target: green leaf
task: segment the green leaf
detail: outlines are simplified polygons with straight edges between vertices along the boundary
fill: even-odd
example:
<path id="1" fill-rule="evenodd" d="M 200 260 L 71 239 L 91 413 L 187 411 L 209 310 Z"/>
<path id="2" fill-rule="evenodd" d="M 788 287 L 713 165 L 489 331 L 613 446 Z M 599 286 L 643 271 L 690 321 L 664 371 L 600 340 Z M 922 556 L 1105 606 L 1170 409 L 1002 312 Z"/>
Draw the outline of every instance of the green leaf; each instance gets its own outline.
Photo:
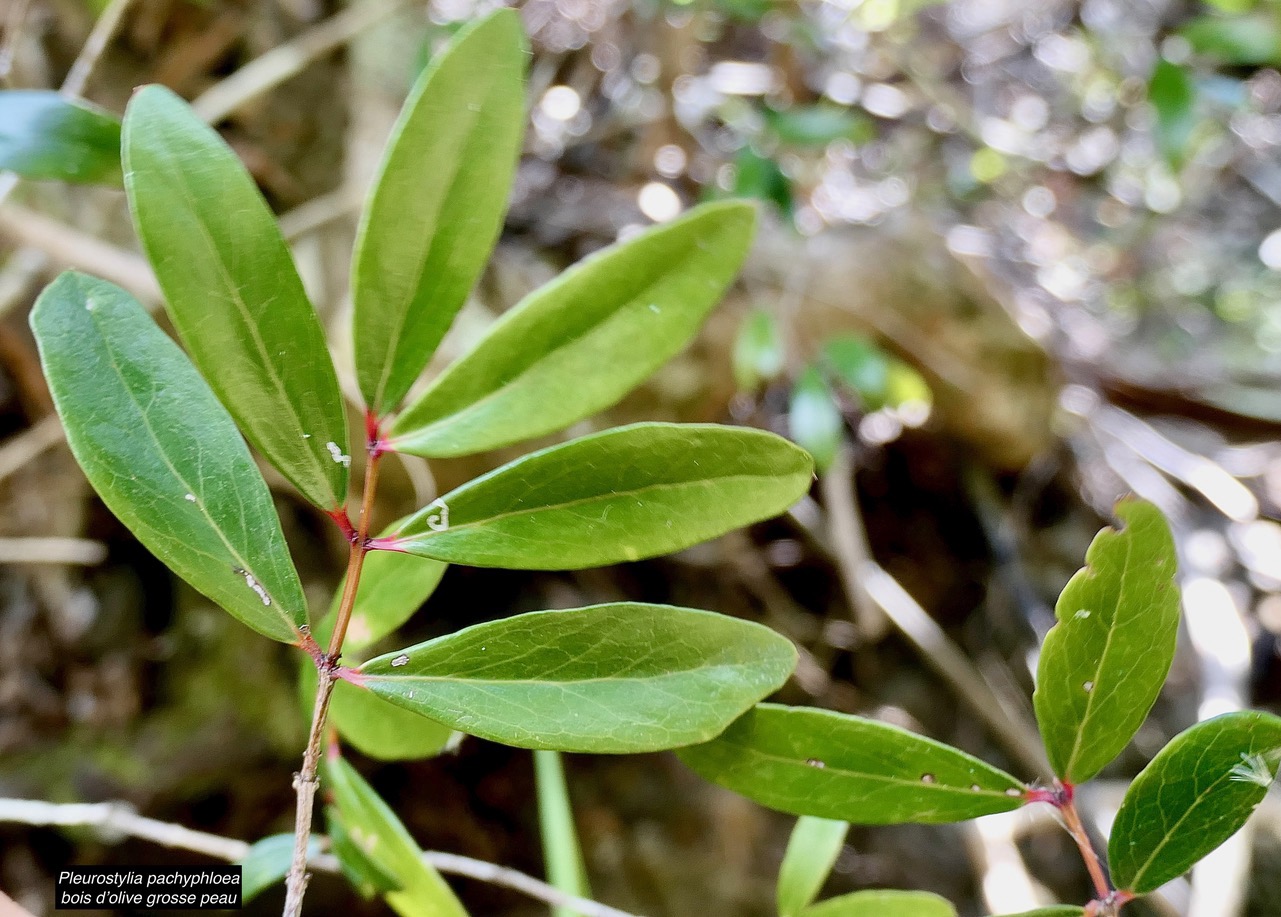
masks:
<path id="1" fill-rule="evenodd" d="M 733 351 L 733 364 L 736 383 L 741 390 L 753 390 L 762 382 L 776 378 L 783 371 L 785 355 L 777 321 L 769 312 L 758 308 L 748 316 L 740 327 Z"/>
<path id="2" fill-rule="evenodd" d="M 470 734 L 519 747 L 595 753 L 632 753 L 658 750 L 705 741 L 718 733 L 747 708 L 785 683 L 795 664 L 795 650 L 787 639 L 760 625 L 707 612 L 659 605 L 622 603 L 559 611 L 542 611 L 486 623 L 371 660 L 360 667 L 361 683 L 381 697 Z"/>
<path id="3" fill-rule="evenodd" d="M 802 816 L 797 822 L 791 834 L 780 870 L 777 888 L 777 909 L 780 917 L 795 917 L 814 900 L 827 878 L 845 841 L 849 826 L 847 822 L 806 816 Z"/>
<path id="4" fill-rule="evenodd" d="M 325 811 L 330 833 L 330 847 L 343 874 L 361 896 L 367 900 L 378 894 L 401 890 L 397 879 L 368 857 L 363 849 L 349 836 L 336 806 L 327 806 Z"/>
<path id="5" fill-rule="evenodd" d="M 1045 638 L 1039 662 L 1034 702 L 1037 719 L 1054 772 L 1070 784 L 1087 781 L 1117 756 L 1139 729 L 1160 692 L 1175 654 L 1180 605 L 1174 544 L 1167 523 L 1154 505 L 1129 499 L 1118 504 L 1115 512 L 1125 525 L 1121 531 L 1103 529 L 1086 552 L 1086 566 L 1071 579 L 1060 596 L 1056 607 L 1058 622 Z"/>
<path id="6" fill-rule="evenodd" d="M 519 13 L 503 9 L 463 29 L 446 52 L 434 57 L 411 91 L 393 131 L 358 232 L 353 265 L 354 336 L 357 377 L 367 405 L 380 416 L 395 409 L 436 348 L 478 278 L 501 229 L 525 125 L 523 87 L 526 51 Z"/>
<path id="7" fill-rule="evenodd" d="M 423 860 L 421 851 L 401 822 L 367 782 L 343 758 L 329 758 L 327 772 L 342 825 L 351 840 L 372 864 L 395 880 L 400 889 L 386 893 L 387 904 L 403 917 L 467 917 L 465 910 L 437 871 Z"/>
<path id="8" fill-rule="evenodd" d="M 242 904 L 246 904 L 262 892 L 284 879 L 292 864 L 295 840 L 294 835 L 290 833 L 273 835 L 262 839 L 252 845 L 245 857 L 238 861 L 242 868 L 241 883 Z M 315 856 L 321 852 L 319 838 L 312 836 L 308 842 L 308 856 Z"/>
<path id="9" fill-rule="evenodd" d="M 1257 711 L 1246 711 L 1227 714 L 1199 723 L 1174 738 L 1132 782 L 1114 821 L 1109 842 L 1109 861 L 1115 885 L 1142 895 L 1183 874 L 1242 827 L 1276 778 L 1281 760 L 1281 717 Z"/>
<path id="10" fill-rule="evenodd" d="M 121 125 L 119 119 L 95 106 L 45 90 L 0 90 L 0 169 L 8 169 L 27 179 L 46 179 L 73 182 L 119 184 L 121 179 L 120 156 Z"/>
<path id="11" fill-rule="evenodd" d="M 335 509 L 346 501 L 349 463 L 346 417 L 324 335 L 270 210 L 244 167 L 215 131 L 200 121 L 185 103 L 164 87 L 148 86 L 137 93 L 127 108 L 124 124 L 125 186 L 139 237 L 162 288 L 173 323 L 196 364 L 251 443 L 311 501 L 323 509 Z"/>
<path id="12" fill-rule="evenodd" d="M 799 917 L 956 917 L 956 911 L 952 904 L 940 896 L 925 892 L 886 890 L 870 890 L 851 893 L 821 902 L 802 911 Z"/>
<path id="13" fill-rule="evenodd" d="M 66 271 L 41 294 L 30 317 L 46 376 L 73 453 L 106 506 L 169 568 L 246 625 L 274 639 L 293 644 L 307 621 L 305 599 L 265 483 L 234 423 L 189 361 L 129 294 L 104 280 Z"/>
<path id="14" fill-rule="evenodd" d="M 392 425 L 389 446 L 396 450 L 434 457 L 458 456 L 483 451 L 555 431 L 609 407 L 686 346 L 725 291 L 746 256 L 754 228 L 754 208 L 742 202 L 706 204 L 671 222 L 660 225 L 584 260 L 526 298 L 497 322 L 474 349 L 451 367 Z"/>
<path id="15" fill-rule="evenodd" d="M 793 196 L 790 182 L 774 160 L 758 153 L 749 146 L 745 146 L 737 154 L 735 160 L 735 175 L 732 193 L 735 197 L 748 197 L 771 202 L 776 205 L 782 214 L 791 215 L 793 208 Z"/>
<path id="16" fill-rule="evenodd" d="M 1281 28 L 1274 14 L 1267 13 L 1259 15 L 1231 17 L 1205 16 L 1192 19 L 1178 33 L 1188 41 L 1194 51 L 1228 66 L 1262 66 L 1281 62 Z"/>
<path id="17" fill-rule="evenodd" d="M 1168 163 L 1176 167 L 1184 161 L 1197 120 L 1195 114 L 1196 90 L 1191 76 L 1186 69 L 1161 58 L 1157 63 L 1148 87 L 1148 98 L 1156 113 L 1155 137 L 1158 148 Z"/>
<path id="18" fill-rule="evenodd" d="M 760 704 L 713 741 L 677 752 L 699 775 L 769 807 L 788 813 L 843 820 L 858 824 L 927 823 L 953 822 L 1021 807 L 1025 787 L 1013 777 L 954 748 L 884 723 L 828 711 Z"/>
<path id="19" fill-rule="evenodd" d="M 539 824 L 545 864 L 549 883 L 559 890 L 581 898 L 590 898 L 590 892 L 586 871 L 574 821 L 563 765 L 559 751 L 537 750 L 533 752 L 539 815 Z M 567 907 L 553 906 L 553 917 L 576 917 L 578 911 Z"/>
<path id="20" fill-rule="evenodd" d="M 448 748 L 456 733 L 449 727 L 398 707 L 371 693 L 357 688 L 345 681 L 340 680 L 335 684 L 330 703 L 328 722 L 348 744 L 369 757 L 386 761 L 415 760 L 435 756 Z M 302 709 L 308 717 L 312 712 L 317 684 L 317 677 L 314 665 L 308 658 L 300 666 L 299 691 Z M 344 656 L 345 664 L 351 665 L 353 661 Z"/>
<path id="21" fill-rule="evenodd" d="M 1008 915 L 1003 917 L 1082 917 L 1084 911 L 1083 907 L 1068 905 L 1056 905 Z"/>
<path id="22" fill-rule="evenodd" d="M 811 454 L 819 471 L 826 471 L 834 459 L 844 438 L 845 429 L 844 418 L 831 392 L 817 367 L 810 366 L 801 374 L 792 391 L 788 415 L 789 431 L 793 440 Z"/>
<path id="23" fill-rule="evenodd" d="M 848 108 L 834 105 L 822 105 L 796 106 L 778 111 L 765 109 L 765 122 L 782 142 L 796 146 L 809 147 L 823 147 L 837 140 L 849 140 L 856 143 L 863 143 L 874 138 L 876 131 L 869 120 Z"/>
<path id="24" fill-rule="evenodd" d="M 838 379 L 859 396 L 867 410 L 876 410 L 884 406 L 887 400 L 891 361 L 884 351 L 866 339 L 858 336 L 849 335 L 830 339 L 825 346 L 823 353 L 824 361 Z"/>
<path id="25" fill-rule="evenodd" d="M 636 560 L 677 551 L 786 510 L 807 492 L 812 476 L 811 460 L 804 451 L 771 433 L 723 426 L 647 423 L 614 429 L 532 453 L 464 485 L 409 518 L 386 546 L 394 549 L 461 564 L 519 569 L 578 569 Z"/>

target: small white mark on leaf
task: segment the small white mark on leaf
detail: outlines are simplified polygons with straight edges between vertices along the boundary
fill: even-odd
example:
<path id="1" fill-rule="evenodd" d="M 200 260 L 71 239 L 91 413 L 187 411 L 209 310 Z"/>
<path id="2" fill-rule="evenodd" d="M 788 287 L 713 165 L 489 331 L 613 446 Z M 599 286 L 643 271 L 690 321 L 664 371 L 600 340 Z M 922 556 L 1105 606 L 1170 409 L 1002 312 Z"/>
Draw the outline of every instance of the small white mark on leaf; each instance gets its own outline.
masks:
<path id="1" fill-rule="evenodd" d="M 86 299 L 85 307 L 87 311 L 93 312 L 96 306 L 96 303 L 93 298 L 90 297 Z"/>
<path id="2" fill-rule="evenodd" d="M 391 659 L 391 667 L 401 667 L 405 665 L 409 662 L 409 658 L 408 654 L 403 653 Z"/>
<path id="3" fill-rule="evenodd" d="M 234 572 L 244 577 L 247 585 L 255 592 L 261 600 L 264 606 L 271 606 L 271 600 L 266 590 L 256 579 L 250 572 L 241 568 L 234 568 Z"/>
<path id="4" fill-rule="evenodd" d="M 194 503 L 197 502 L 197 499 L 193 493 L 186 493 L 184 497 L 186 501 Z"/>
<path id="5" fill-rule="evenodd" d="M 449 526 L 449 511 L 447 506 L 443 501 L 438 499 L 428 506 L 425 521 L 429 529 L 439 532 L 448 530 Z M 431 512 L 432 509 L 437 509 L 437 512 Z"/>
<path id="6" fill-rule="evenodd" d="M 975 792 L 982 792 L 982 787 L 978 784 L 972 784 L 970 789 Z"/>
<path id="7" fill-rule="evenodd" d="M 1281 758 L 1281 749 L 1276 749 L 1269 753 L 1241 753 L 1241 763 L 1233 766 L 1229 773 L 1230 779 L 1239 782 L 1248 782 L 1253 783 L 1265 789 L 1269 788 L 1276 777 L 1275 765 Z"/>
<path id="8" fill-rule="evenodd" d="M 310 439 L 312 435 L 313 434 L 305 433 L 303 435 L 302 433 L 302 438 L 306 439 Z"/>
<path id="9" fill-rule="evenodd" d="M 933 784 L 937 782 L 937 779 L 935 775 L 931 773 L 923 773 L 920 779 L 923 784 Z"/>
<path id="10" fill-rule="evenodd" d="M 1095 685 L 1094 681 L 1085 681 L 1082 686 L 1083 690 L 1087 693 L 1091 693 Z"/>
<path id="11" fill-rule="evenodd" d="M 805 763 L 809 766 L 818 769 L 824 769 L 826 766 L 825 762 L 816 758 L 809 758 Z"/>
<path id="12" fill-rule="evenodd" d="M 334 462 L 341 464 L 345 467 L 350 467 L 351 461 L 351 456 L 343 453 L 340 447 L 333 441 L 326 442 L 326 447 L 329 451 Z"/>
<path id="13" fill-rule="evenodd" d="M 661 309 L 657 304 L 651 303 L 648 307 L 650 311 L 656 314 L 661 314 Z"/>
<path id="14" fill-rule="evenodd" d="M 1074 618 L 1079 620 L 1083 620 L 1087 619 L 1091 616 L 1092 612 L 1086 609 L 1080 609 L 1075 613 Z"/>
<path id="15" fill-rule="evenodd" d="M 1024 794 L 1022 791 L 1016 788 L 1010 788 L 1005 791 L 1005 795 L 1012 797 L 1020 797 Z"/>

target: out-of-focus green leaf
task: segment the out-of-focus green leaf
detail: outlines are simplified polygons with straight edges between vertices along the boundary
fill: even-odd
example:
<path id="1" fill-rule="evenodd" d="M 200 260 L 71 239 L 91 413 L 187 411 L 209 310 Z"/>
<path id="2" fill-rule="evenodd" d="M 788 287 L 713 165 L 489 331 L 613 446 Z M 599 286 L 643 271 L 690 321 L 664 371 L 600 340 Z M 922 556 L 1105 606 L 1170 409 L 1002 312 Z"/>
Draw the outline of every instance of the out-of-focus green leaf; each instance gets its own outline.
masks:
<path id="1" fill-rule="evenodd" d="M 1185 159 L 1197 121 L 1195 113 L 1196 87 L 1187 69 L 1163 59 L 1159 59 L 1148 87 L 1148 98 L 1156 113 L 1155 139 L 1160 152 L 1171 165 L 1178 167 Z"/>
<path id="2" fill-rule="evenodd" d="M 121 181 L 120 154 L 121 123 L 114 116 L 90 104 L 47 90 L 0 90 L 0 169 L 10 170 L 27 179 L 117 184 Z"/>
<path id="3" fill-rule="evenodd" d="M 1086 553 L 1086 564 L 1063 589 L 1056 606 L 1057 623 L 1046 636 L 1040 657 L 1034 701 L 1037 718 L 1053 770 L 1064 780 L 1076 784 L 1092 778 L 1122 750 L 1139 729 L 1160 692 L 1174 656 L 1180 607 L 1176 575 L 1176 554 L 1168 524 L 1153 504 L 1129 499 L 1118 504 L 1115 512 L 1125 525 L 1122 530 L 1103 529 Z"/>
<path id="4" fill-rule="evenodd" d="M 823 348 L 823 360 L 838 379 L 859 396 L 868 411 L 874 411 L 884 406 L 887 400 L 891 361 L 885 352 L 867 339 L 851 334 L 830 339 Z"/>
<path id="5" fill-rule="evenodd" d="M 734 162 L 734 181 L 731 192 L 734 197 L 745 197 L 771 202 L 776 205 L 781 213 L 790 216 L 793 210 L 793 197 L 790 182 L 773 159 L 762 155 L 745 145 L 736 155 Z"/>
<path id="6" fill-rule="evenodd" d="M 776 378 L 783 370 L 785 355 L 779 327 L 773 315 L 761 308 L 748 315 L 740 327 L 735 343 L 733 354 L 733 364 L 735 379 L 740 390 L 749 391 L 755 389 L 759 384 Z"/>
<path id="7" fill-rule="evenodd" d="M 242 868 L 241 881 L 242 904 L 246 904 L 262 892 L 284 879 L 292 864 L 295 841 L 294 835 L 290 833 L 273 835 L 262 839 L 252 845 L 245 857 L 238 861 Z M 308 840 L 308 857 L 320 854 L 320 839 L 313 836 Z"/>
<path id="8" fill-rule="evenodd" d="M 886 890 L 869 890 L 847 894 L 812 905 L 800 913 L 799 917 L 956 917 L 956 911 L 952 904 L 940 896 L 925 892 Z"/>
<path id="9" fill-rule="evenodd" d="M 423 860 L 421 851 L 401 822 L 367 782 L 342 758 L 329 758 L 327 772 L 341 823 L 351 841 L 377 869 L 394 879 L 400 889 L 386 893 L 386 902 L 402 917 L 467 917 L 466 911 L 437 871 Z"/>
<path id="10" fill-rule="evenodd" d="M 913 402 L 922 404 L 928 407 L 932 404 L 933 396 L 928 384 L 916 370 L 901 361 L 893 360 L 889 364 L 886 381 L 885 404 L 891 407 L 898 408 Z"/>
<path id="11" fill-rule="evenodd" d="M 368 901 L 377 894 L 400 890 L 401 886 L 396 878 L 371 859 L 359 845 L 351 838 L 343 824 L 341 816 L 336 806 L 326 806 L 326 822 L 329 828 L 330 846 L 334 855 L 338 860 L 341 871 L 360 895 Z"/>
<path id="12" fill-rule="evenodd" d="M 394 424 L 390 432 L 390 448 L 438 458 L 482 451 L 558 430 L 612 405 L 687 345 L 734 277 L 748 251 L 755 223 L 755 208 L 741 201 L 703 205 L 677 220 L 653 228 L 590 257 L 535 292 L 501 318 L 473 350 L 448 369 Z"/>
<path id="13" fill-rule="evenodd" d="M 578 897 L 589 898 L 590 894 L 586 871 L 574 821 L 573 812 L 560 753 L 555 751 L 537 750 L 533 752 L 538 803 L 540 833 L 543 846 L 543 854 L 549 883 L 561 891 Z M 553 906 L 553 917 L 576 917 L 577 911 L 569 907 Z"/>
<path id="14" fill-rule="evenodd" d="M 795 917 L 812 902 L 823 886 L 844 843 L 850 825 L 846 822 L 802 815 L 798 820 L 792 831 L 780 870 L 776 894 L 779 917 Z"/>
<path id="15" fill-rule="evenodd" d="M 1188 41 L 1195 52 L 1228 66 L 1257 66 L 1274 65 L 1281 61 L 1281 24 L 1273 11 L 1257 15 L 1225 17 L 1219 16 L 1206 16 L 1194 18 L 1181 28 L 1179 34 Z"/>
<path id="16" fill-rule="evenodd" d="M 760 704 L 711 742 L 678 750 L 682 760 L 705 778 L 779 811 L 866 824 L 952 822 L 1021 807 L 1025 788 L 1017 779 L 956 749 L 887 724 L 829 711 Z"/>
<path id="17" fill-rule="evenodd" d="M 526 60 L 525 43 L 519 15 L 515 10 L 499 10 L 460 31 L 448 50 L 433 59 L 418 80 L 396 124 L 358 232 L 353 268 L 354 336 L 357 377 L 367 405 L 381 416 L 396 408 L 437 347 L 482 270 L 501 229 L 524 127 L 523 74 Z"/>
<path id="18" fill-rule="evenodd" d="M 359 655 L 360 651 L 393 632 L 403 624 L 426 602 L 440 581 L 448 564 L 415 555 L 388 551 L 370 551 L 366 555 L 343 646 L 344 656 Z M 328 615 L 313 629 L 314 638 L 324 646 L 330 640 L 346 582 L 345 575 L 334 594 Z"/>
<path id="19" fill-rule="evenodd" d="M 105 504 L 153 553 L 182 578 L 252 629 L 281 642 L 294 643 L 307 620 L 305 599 L 265 482 L 233 422 L 187 358 L 127 292 L 103 280 L 67 271 L 41 294 L 30 317 L 46 376 L 73 453 Z"/>
<path id="20" fill-rule="evenodd" d="M 318 317 L 307 298 L 289 252 L 267 204 L 236 155 L 180 98 L 161 86 L 149 86 L 136 93 L 126 111 L 123 135 L 125 185 L 138 234 L 164 293 L 168 311 L 193 360 L 248 439 L 313 503 L 328 511 L 346 503 L 349 459 L 346 418 L 334 369 Z"/>
<path id="21" fill-rule="evenodd" d="M 388 542 L 395 549 L 462 564 L 520 569 L 576 569 L 642 559 L 676 551 L 783 512 L 807 492 L 813 472 L 808 454 L 769 432 L 722 426 L 648 423 L 614 429 L 533 453 L 465 484 L 408 519 Z"/>
<path id="22" fill-rule="evenodd" d="M 519 747 L 593 753 L 633 753 L 665 749 L 703 741 L 717 734 L 739 714 L 783 684 L 795 666 L 795 651 L 790 642 L 761 625 L 703 611 L 637 603 L 620 603 L 568 610 L 535 612 L 483 624 L 373 659 L 359 667 L 359 681 L 379 696 L 472 735 Z"/>
<path id="23" fill-rule="evenodd" d="M 874 128 L 869 120 L 850 108 L 833 105 L 822 105 L 796 106 L 778 111 L 766 109 L 765 116 L 767 125 L 782 142 L 796 146 L 821 147 L 837 140 L 847 140 L 857 143 L 867 142 L 875 136 Z"/>
<path id="24" fill-rule="evenodd" d="M 815 366 L 805 368 L 794 386 L 789 405 L 788 421 L 791 438 L 810 453 L 819 471 L 825 471 L 834 459 L 844 438 L 845 428 L 843 415 L 821 373 Z"/>
<path id="25" fill-rule="evenodd" d="M 1269 790 L 1281 764 L 1281 718 L 1258 710 L 1226 714 L 1198 724 L 1175 737 L 1149 764 L 1129 787 L 1112 827 L 1108 851 L 1112 876 L 1116 886 L 1142 895 L 1183 874 L 1242 827 Z"/>

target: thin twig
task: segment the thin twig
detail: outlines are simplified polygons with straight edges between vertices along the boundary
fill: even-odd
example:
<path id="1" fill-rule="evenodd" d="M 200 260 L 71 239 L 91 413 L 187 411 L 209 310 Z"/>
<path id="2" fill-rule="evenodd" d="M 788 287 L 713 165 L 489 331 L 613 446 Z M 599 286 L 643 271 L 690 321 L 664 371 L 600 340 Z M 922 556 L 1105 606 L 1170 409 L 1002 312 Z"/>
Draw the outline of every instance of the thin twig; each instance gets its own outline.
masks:
<path id="1" fill-rule="evenodd" d="M 105 49 L 115 35 L 125 14 L 133 0 L 111 0 L 96 21 L 86 41 L 63 82 L 60 91 L 63 95 L 74 98 L 82 96 L 95 67 Z"/>
<path id="2" fill-rule="evenodd" d="M 91 566 L 101 563 L 107 557 L 107 548 L 102 542 L 85 538 L 52 537 L 0 537 L 0 564 L 17 564 L 22 563 L 86 565 Z"/>
<path id="3" fill-rule="evenodd" d="M 0 823 L 18 823 L 39 826 L 79 826 L 96 827 L 108 833 L 139 838 L 164 846 L 192 851 L 230 862 L 242 861 L 251 849 L 248 843 L 140 816 L 131 806 L 122 802 L 79 804 L 57 804 L 33 800 L 0 798 Z M 544 882 L 511 868 L 451 853 L 428 851 L 422 854 L 424 861 L 440 872 L 507 887 L 554 906 L 572 907 L 585 917 L 637 917 L 632 914 L 600 903 L 566 894 Z M 310 857 L 308 865 L 316 871 L 339 873 L 338 860 L 331 855 L 321 854 Z"/>
<path id="4" fill-rule="evenodd" d="M 64 439 L 65 435 L 60 419 L 52 413 L 21 433 L 17 434 L 0 444 L 0 481 L 5 480 L 27 463 Z"/>
<path id="5" fill-rule="evenodd" d="M 874 644 L 889 630 L 889 621 L 868 593 L 864 584 L 855 572 L 871 559 L 865 528 L 855 492 L 855 471 L 852 448 L 846 443 L 839 448 L 828 470 L 820 476 L 820 485 L 828 512 L 829 529 L 832 545 L 838 559 L 844 559 L 838 565 L 860 640 Z"/>
<path id="6" fill-rule="evenodd" d="M 310 63 L 346 43 L 407 5 L 412 0 L 370 0 L 337 14 L 289 41 L 274 48 L 242 67 L 200 95 L 192 104 L 197 114 L 209 124 L 221 121 L 244 105 L 301 72 Z"/>
<path id="7" fill-rule="evenodd" d="M 30 0 L 14 0 L 3 23 L 4 36 L 3 41 L 0 45 L 0 83 L 7 83 L 11 72 L 18 41 L 29 8 Z"/>

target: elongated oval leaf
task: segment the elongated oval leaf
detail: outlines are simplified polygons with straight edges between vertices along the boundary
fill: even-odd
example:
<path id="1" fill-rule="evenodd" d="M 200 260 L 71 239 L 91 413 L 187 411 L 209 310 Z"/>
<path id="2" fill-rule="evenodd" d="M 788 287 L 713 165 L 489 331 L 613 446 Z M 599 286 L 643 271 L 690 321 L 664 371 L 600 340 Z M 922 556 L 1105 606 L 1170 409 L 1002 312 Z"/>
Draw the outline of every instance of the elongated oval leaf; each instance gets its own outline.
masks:
<path id="1" fill-rule="evenodd" d="M 399 819 L 366 781 L 343 758 L 330 758 L 327 764 L 327 773 L 343 828 L 347 835 L 376 867 L 395 879 L 400 888 L 386 893 L 386 902 L 403 917 L 467 917 L 466 912 L 438 872 L 423 860 L 421 851 Z"/>
<path id="2" fill-rule="evenodd" d="M 885 890 L 869 890 L 847 894 L 812 905 L 801 912 L 800 917 L 956 917 L 956 909 L 945 899 L 932 893 L 911 891 Z"/>
<path id="3" fill-rule="evenodd" d="M 791 438 L 811 454 L 819 471 L 826 471 L 834 460 L 844 438 L 845 430 L 844 418 L 831 390 L 818 369 L 812 365 L 802 373 L 792 391 L 788 412 L 788 427 Z"/>
<path id="4" fill-rule="evenodd" d="M 1014 809 L 1023 804 L 1024 786 L 1013 777 L 955 748 L 883 723 L 828 711 L 760 704 L 711 742 L 678 751 L 681 759 L 703 777 L 769 807 L 794 814 L 842 820 L 858 824 L 925 823 L 951 822 Z"/>
<path id="5" fill-rule="evenodd" d="M 123 143 L 126 188 L 137 231 L 163 291 L 173 323 L 196 364 L 252 444 L 316 506 L 332 510 L 346 501 L 349 463 L 347 425 L 335 372 L 318 318 L 306 296 L 291 257 L 268 206 L 234 152 L 175 95 L 161 86 L 148 86 L 136 94 L 125 112 Z"/>
<path id="6" fill-rule="evenodd" d="M 1174 738 L 1137 777 L 1128 790 L 1114 821 L 1109 841 L 1109 860 L 1116 887 L 1146 894 L 1182 874 L 1239 830 L 1267 793 L 1281 766 L 1281 718 L 1255 710 L 1226 714 L 1195 725 Z"/>
<path id="7" fill-rule="evenodd" d="M 515 10 L 501 10 L 462 30 L 446 52 L 434 58 L 413 89 L 396 124 L 359 231 L 353 269 L 354 332 L 357 375 L 365 402 L 380 416 L 395 409 L 436 348 L 482 270 L 500 230 L 525 126 L 522 83 L 526 54 L 520 18 Z"/>
<path id="8" fill-rule="evenodd" d="M 229 416 L 180 349 L 158 328 L 139 303 L 119 287 L 86 275 L 67 271 L 43 292 L 30 316 L 46 377 L 73 452 L 102 501 L 153 553 L 182 578 L 254 630 L 284 642 L 295 642 L 307 621 L 305 599 L 266 484 Z"/>
<path id="9" fill-rule="evenodd" d="M 284 879 L 291 867 L 294 848 L 294 834 L 277 834 L 262 839 L 251 846 L 247 854 L 240 862 L 242 868 L 241 883 L 242 904 L 247 903 L 268 888 Z M 311 837 L 308 843 L 308 856 L 315 856 L 321 852 L 319 838 Z"/>
<path id="10" fill-rule="evenodd" d="M 351 837 L 343 823 L 341 815 L 336 806 L 326 806 L 326 823 L 329 828 L 330 849 L 337 860 L 341 871 L 358 893 L 368 901 L 377 894 L 401 890 L 401 885 L 397 879 L 365 853 L 364 849 Z"/>
<path id="11" fill-rule="evenodd" d="M 451 562 L 516 569 L 577 569 L 640 559 L 676 551 L 784 511 L 806 493 L 812 477 L 812 461 L 804 451 L 778 437 L 760 431 L 711 425 L 680 425 L 652 423 L 629 426 L 586 437 L 528 455 L 464 485 L 408 519 L 392 539 L 395 549 Z"/>
<path id="12" fill-rule="evenodd" d="M 558 430 L 611 406 L 686 345 L 724 293 L 746 255 L 753 232 L 755 208 L 739 201 L 710 204 L 590 257 L 534 293 L 500 319 L 473 351 L 454 364 L 396 421 L 391 431 L 393 449 L 429 456 L 456 456 L 482 451 Z"/>
<path id="13" fill-rule="evenodd" d="M 1086 566 L 1075 575 L 1061 593 L 1056 608 L 1058 622 L 1045 638 L 1038 666 L 1035 712 L 1052 766 L 1061 778 L 1075 784 L 1092 778 L 1122 750 L 1142 724 L 1161 689 L 1174 656 L 1179 616 L 1179 591 L 1175 581 L 1176 555 L 1168 525 L 1154 505 L 1139 501 L 1123 501 L 1115 510 L 1125 525 L 1120 532 L 1105 528 L 1094 540 L 1086 554 Z"/>
<path id="14" fill-rule="evenodd" d="M 121 181 L 120 156 L 121 127 L 119 119 L 96 107 L 49 90 L 0 90 L 0 169 L 12 170 L 24 178 L 117 184 Z"/>
<path id="15" fill-rule="evenodd" d="M 542 611 L 477 625 L 444 637 L 373 659 L 359 667 L 363 684 L 382 698 L 470 734 L 519 747 L 598 753 L 632 753 L 665 749 L 703 741 L 717 734 L 746 708 L 783 685 L 796 663 L 792 643 L 761 625 L 702 611 L 658 605 L 619 603 L 561 611 Z"/>
<path id="16" fill-rule="evenodd" d="M 847 822 L 802 815 L 794 826 L 780 870 L 777 888 L 777 906 L 779 917 L 794 917 L 814 900 L 828 876 L 844 843 L 849 827 Z"/>

